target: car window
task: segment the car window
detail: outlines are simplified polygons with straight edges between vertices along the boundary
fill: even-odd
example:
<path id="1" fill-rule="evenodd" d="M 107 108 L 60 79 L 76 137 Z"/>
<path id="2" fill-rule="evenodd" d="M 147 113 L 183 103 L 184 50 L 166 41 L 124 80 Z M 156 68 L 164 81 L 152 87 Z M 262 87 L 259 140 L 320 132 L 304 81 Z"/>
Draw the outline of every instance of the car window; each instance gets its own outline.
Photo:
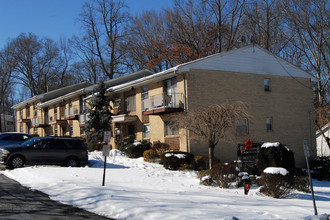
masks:
<path id="1" fill-rule="evenodd" d="M 51 148 L 54 149 L 66 149 L 67 147 L 66 142 L 63 140 L 59 140 L 53 139 L 51 143 Z"/>
<path id="2" fill-rule="evenodd" d="M 16 140 L 15 137 L 15 135 L 9 135 L 5 137 L 1 140 L 11 141 Z"/>
<path id="3" fill-rule="evenodd" d="M 25 135 L 22 135 L 23 142 L 24 141 L 25 141 L 29 139 L 29 136 Z"/>
<path id="4" fill-rule="evenodd" d="M 34 144 L 35 148 L 42 149 L 49 149 L 50 147 L 50 140 L 46 140 L 48 139 L 44 140 L 41 140 L 41 141 Z"/>
<path id="5" fill-rule="evenodd" d="M 24 142 L 22 145 L 27 146 L 27 147 L 30 146 L 34 145 L 36 143 L 42 139 L 38 138 L 33 138 L 31 139 L 30 139 Z"/>
<path id="6" fill-rule="evenodd" d="M 77 149 L 84 149 L 83 143 L 80 141 L 76 141 L 70 140 L 72 141 L 68 141 L 68 142 L 70 146 L 70 148 Z"/>

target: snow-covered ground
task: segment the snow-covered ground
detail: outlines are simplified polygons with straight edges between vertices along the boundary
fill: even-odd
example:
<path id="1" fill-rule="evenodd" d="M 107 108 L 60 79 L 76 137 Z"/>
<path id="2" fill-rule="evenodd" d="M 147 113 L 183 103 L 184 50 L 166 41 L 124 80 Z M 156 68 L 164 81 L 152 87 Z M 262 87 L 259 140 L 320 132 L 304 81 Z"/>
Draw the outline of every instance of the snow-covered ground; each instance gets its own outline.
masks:
<path id="1" fill-rule="evenodd" d="M 95 213 L 117 219 L 171 219 L 175 220 L 192 219 L 233 219 L 233 217 L 241 219 L 327 219 L 325 212 L 330 214 L 330 181 L 313 181 L 317 207 L 319 215 L 313 216 L 314 211 L 311 194 L 295 191 L 283 199 L 276 199 L 264 196 L 259 193 L 257 187 L 253 187 L 247 196 L 242 188 L 224 189 L 199 185 L 195 172 L 171 171 L 164 169 L 161 165 L 143 162 L 143 158 L 135 159 L 126 158 L 119 150 L 112 150 L 107 160 L 107 164 L 105 186 L 102 186 L 103 169 L 104 159 L 101 152 L 91 152 L 89 156 L 92 166 L 81 168 L 68 168 L 56 166 L 36 166 L 4 171 L 2 173 L 28 187 L 39 190 L 49 195 L 51 199 L 82 208 Z"/>

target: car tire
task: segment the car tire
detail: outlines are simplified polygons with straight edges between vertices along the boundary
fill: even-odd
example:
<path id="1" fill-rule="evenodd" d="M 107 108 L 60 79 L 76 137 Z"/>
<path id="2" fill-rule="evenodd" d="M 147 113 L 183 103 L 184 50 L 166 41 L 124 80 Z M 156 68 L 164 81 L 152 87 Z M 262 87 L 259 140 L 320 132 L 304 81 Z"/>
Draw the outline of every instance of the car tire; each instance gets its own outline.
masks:
<path id="1" fill-rule="evenodd" d="M 24 166 L 24 160 L 22 156 L 12 156 L 14 157 L 10 158 L 8 165 L 10 169 L 12 169 L 19 168 Z"/>
<path id="2" fill-rule="evenodd" d="M 68 167 L 78 167 L 79 166 L 79 162 L 78 159 L 74 158 L 70 157 L 72 158 L 68 158 L 65 162 L 65 166 Z"/>

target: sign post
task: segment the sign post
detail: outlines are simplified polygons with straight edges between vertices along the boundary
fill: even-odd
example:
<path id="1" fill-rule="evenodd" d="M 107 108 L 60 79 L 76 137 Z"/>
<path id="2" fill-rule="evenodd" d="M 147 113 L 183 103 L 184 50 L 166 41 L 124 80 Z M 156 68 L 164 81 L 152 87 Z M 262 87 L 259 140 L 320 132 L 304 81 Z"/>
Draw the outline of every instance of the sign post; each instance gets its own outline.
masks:
<path id="1" fill-rule="evenodd" d="M 102 186 L 106 185 L 105 184 L 105 180 L 106 166 L 106 159 L 109 155 L 110 150 L 111 146 L 112 145 L 108 145 L 109 141 L 110 143 L 111 133 L 110 131 L 105 131 L 104 134 L 104 139 L 105 145 L 103 145 L 102 152 L 103 150 L 104 162 L 104 168 L 103 177 Z"/>
<path id="2" fill-rule="evenodd" d="M 310 171 L 309 160 L 310 154 L 309 156 L 309 151 L 308 147 L 307 140 L 304 140 L 303 143 L 304 150 L 306 161 L 308 172 L 309 180 L 311 188 L 311 190 L 313 201 L 314 211 L 314 215 L 315 215 L 319 214 L 317 212 L 317 208 L 316 206 L 314 193 L 313 188 L 311 175 Z"/>

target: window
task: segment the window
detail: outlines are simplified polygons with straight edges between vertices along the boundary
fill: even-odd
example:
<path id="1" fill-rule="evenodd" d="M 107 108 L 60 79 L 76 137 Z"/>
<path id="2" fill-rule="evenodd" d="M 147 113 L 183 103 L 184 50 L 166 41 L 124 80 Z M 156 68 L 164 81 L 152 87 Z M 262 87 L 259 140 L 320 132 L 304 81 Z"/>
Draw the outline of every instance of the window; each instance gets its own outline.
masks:
<path id="1" fill-rule="evenodd" d="M 21 119 L 23 116 L 23 110 L 24 109 L 20 108 L 20 113 Z"/>
<path id="2" fill-rule="evenodd" d="M 136 110 L 136 108 L 135 95 L 129 95 L 131 96 L 127 96 L 125 100 L 126 104 L 126 109 L 128 113 Z"/>
<path id="3" fill-rule="evenodd" d="M 54 107 L 54 114 L 57 114 L 57 104 L 55 104 Z"/>
<path id="4" fill-rule="evenodd" d="M 235 127 L 236 135 L 247 135 L 248 133 L 248 120 L 245 118 L 240 118 L 242 119 L 237 119 L 235 122 Z"/>
<path id="5" fill-rule="evenodd" d="M 268 92 L 272 91 L 270 89 L 270 79 L 264 79 L 264 91 Z"/>
<path id="6" fill-rule="evenodd" d="M 115 99 L 114 97 L 114 107 L 120 107 L 120 98 L 116 97 Z"/>
<path id="7" fill-rule="evenodd" d="M 57 126 L 54 130 L 55 137 L 56 136 L 58 136 L 58 130 Z"/>
<path id="8" fill-rule="evenodd" d="M 72 108 L 73 104 L 72 100 L 70 100 L 69 104 L 69 108 Z"/>
<path id="9" fill-rule="evenodd" d="M 150 125 L 148 124 L 144 124 L 143 127 L 143 138 L 147 138 L 145 139 L 150 138 Z"/>
<path id="10" fill-rule="evenodd" d="M 21 125 L 20 128 L 20 132 L 23 133 L 23 125 Z"/>
<path id="11" fill-rule="evenodd" d="M 148 86 L 144 86 L 143 88 L 142 86 L 142 92 L 141 96 L 142 102 L 142 110 L 144 111 L 149 109 L 150 108 L 150 104 L 148 92 L 149 88 L 148 90 Z"/>
<path id="12" fill-rule="evenodd" d="M 272 118 L 266 118 L 266 130 L 268 131 L 272 131 L 273 130 L 272 126 L 273 128 L 272 123 Z"/>
<path id="13" fill-rule="evenodd" d="M 73 134 L 73 126 L 70 126 L 70 135 L 72 138 Z"/>
<path id="14" fill-rule="evenodd" d="M 33 131 L 34 129 L 34 133 L 37 133 L 38 132 L 38 128 L 36 127 L 34 127 Z"/>
<path id="15" fill-rule="evenodd" d="M 168 136 L 175 135 L 179 135 L 179 131 L 177 122 L 175 121 L 165 121 L 165 135 Z"/>

